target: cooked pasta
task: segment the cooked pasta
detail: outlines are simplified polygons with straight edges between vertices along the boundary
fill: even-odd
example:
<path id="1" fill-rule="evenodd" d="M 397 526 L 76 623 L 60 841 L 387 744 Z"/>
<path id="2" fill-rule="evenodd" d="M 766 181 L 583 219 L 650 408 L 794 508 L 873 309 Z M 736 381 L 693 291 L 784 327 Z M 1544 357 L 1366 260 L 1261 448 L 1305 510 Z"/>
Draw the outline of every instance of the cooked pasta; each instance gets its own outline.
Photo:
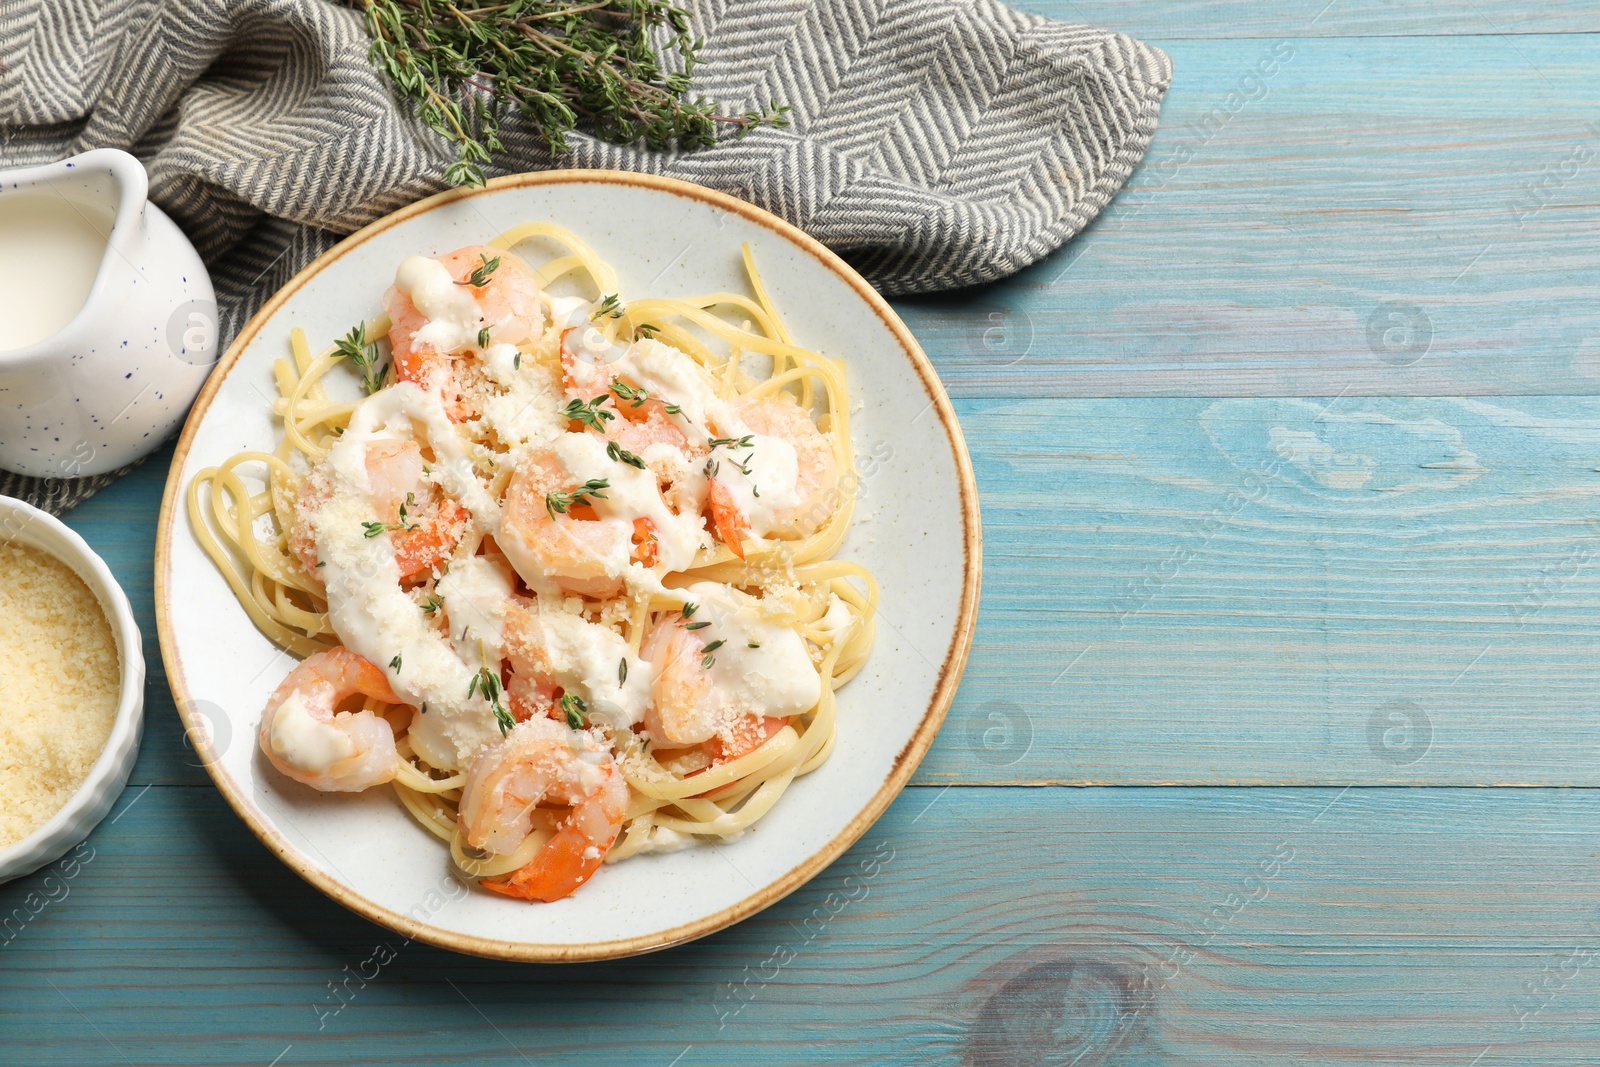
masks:
<path id="1" fill-rule="evenodd" d="M 400 264 L 381 313 L 317 352 L 297 328 L 274 370 L 283 435 L 274 451 L 244 451 L 194 477 L 186 497 L 193 530 L 258 629 L 300 660 L 269 700 L 260 724 L 261 750 L 284 776 L 326 791 L 357 791 L 388 784 L 416 823 L 446 844 L 457 868 L 490 890 L 529 900 L 559 900 L 609 861 L 738 836 L 769 812 L 794 779 L 821 766 L 836 744 L 836 690 L 860 670 L 872 647 L 877 584 L 865 567 L 835 557 L 851 523 L 854 483 L 845 366 L 795 344 L 744 248 L 748 292 L 623 299 L 615 270 L 573 233 L 540 221 L 434 259 L 414 255 Z"/>

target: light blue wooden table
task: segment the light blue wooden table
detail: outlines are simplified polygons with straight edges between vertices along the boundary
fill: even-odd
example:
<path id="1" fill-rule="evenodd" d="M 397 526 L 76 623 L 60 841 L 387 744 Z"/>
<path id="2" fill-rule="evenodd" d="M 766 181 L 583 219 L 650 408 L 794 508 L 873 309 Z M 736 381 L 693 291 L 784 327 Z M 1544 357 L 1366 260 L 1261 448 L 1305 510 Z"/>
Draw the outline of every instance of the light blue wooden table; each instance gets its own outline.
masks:
<path id="1" fill-rule="evenodd" d="M 356 920 L 296 879 L 247 834 L 185 749 L 159 666 L 151 609 L 151 535 L 166 463 L 161 455 L 69 519 L 112 563 L 141 614 L 151 671 L 146 741 L 133 781 L 72 879 L 28 878 L 0 888 L 0 915 L 47 900 L 0 949 L 0 1062 L 11 1064 L 700 1064 L 1175 1065 L 1581 1065 L 1600 1053 L 1600 399 L 1600 10 L 1572 0 L 1524 9 L 1502 0 L 1031 0 L 1031 11 L 1128 30 L 1168 49 L 1178 70 L 1149 158 L 1104 218 L 1053 260 L 989 291 L 901 303 L 955 398 L 973 452 L 986 521 L 985 591 L 972 661 L 948 723 L 913 784 L 847 858 L 784 902 L 732 929 L 671 952 L 611 964 L 533 968 L 453 956 Z M 843 881 L 865 859 L 878 872 L 863 883 Z"/>

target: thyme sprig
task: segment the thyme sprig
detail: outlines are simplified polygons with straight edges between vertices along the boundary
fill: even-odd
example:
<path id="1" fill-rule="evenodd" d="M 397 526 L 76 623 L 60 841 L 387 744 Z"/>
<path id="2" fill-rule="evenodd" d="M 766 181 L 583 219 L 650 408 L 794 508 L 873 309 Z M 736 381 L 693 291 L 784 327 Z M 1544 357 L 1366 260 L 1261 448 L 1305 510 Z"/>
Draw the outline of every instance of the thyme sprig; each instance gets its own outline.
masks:
<path id="1" fill-rule="evenodd" d="M 557 491 L 546 494 L 547 511 L 553 521 L 557 514 L 567 514 L 571 507 L 589 502 L 589 498 L 606 499 L 603 490 L 609 488 L 609 481 L 605 479 L 590 479 L 572 491 Z"/>
<path id="2" fill-rule="evenodd" d="M 559 700 L 559 704 L 564 714 L 568 727 L 575 730 L 584 728 L 587 709 L 585 702 L 577 694 L 564 693 Z"/>
<path id="3" fill-rule="evenodd" d="M 608 456 L 614 460 L 628 465 L 640 470 L 647 469 L 644 461 L 636 454 L 622 447 L 615 440 L 608 442 L 606 451 Z"/>
<path id="4" fill-rule="evenodd" d="M 515 726 L 515 719 L 506 709 L 501 700 L 501 687 L 498 675 L 485 664 L 472 678 L 466 699 L 471 699 L 475 691 L 480 692 L 490 706 L 503 737 Z"/>
<path id="5" fill-rule="evenodd" d="M 620 400 L 631 401 L 630 408 L 640 408 L 650 397 L 646 388 L 631 386 L 619 379 L 612 379 L 611 390 Z M 667 404 L 664 406 L 666 413 L 675 415 L 681 412 L 679 405 Z"/>
<path id="6" fill-rule="evenodd" d="M 469 285 L 475 288 L 484 288 L 488 283 L 489 279 L 501 264 L 501 256 L 489 257 L 483 253 L 479 253 L 479 265 L 471 272 L 466 280 L 454 283 L 460 285 Z"/>
<path id="7" fill-rule="evenodd" d="M 358 367 L 364 390 L 369 396 L 382 387 L 385 368 L 379 354 L 376 342 L 367 340 L 365 323 L 363 322 L 350 330 L 348 334 L 335 343 L 335 355 L 347 358 Z"/>
<path id="8" fill-rule="evenodd" d="M 608 142 L 641 142 L 652 149 L 709 147 L 723 129 L 741 136 L 757 125 L 787 126 L 786 109 L 774 103 L 736 116 L 719 115 L 714 100 L 687 97 L 701 42 L 690 37 L 688 11 L 667 0 L 380 0 L 344 0 L 347 5 L 365 13 L 370 60 L 415 107 L 419 118 L 437 133 L 455 143 L 458 157 L 445 169 L 444 178 L 451 185 L 482 185 L 491 154 L 504 148 L 500 135 L 501 117 L 514 108 L 555 154 L 567 151 L 566 133 L 579 126 Z M 648 36 L 657 27 L 666 32 L 665 49 L 677 52 L 682 70 L 668 73 Z"/>
<path id="9" fill-rule="evenodd" d="M 593 398 L 587 402 L 574 398 L 560 411 L 567 419 L 579 422 L 584 426 L 599 432 L 604 432 L 604 423 L 617 417 L 615 413 L 604 409 L 603 405 L 612 398 L 609 394 L 603 394 Z"/>

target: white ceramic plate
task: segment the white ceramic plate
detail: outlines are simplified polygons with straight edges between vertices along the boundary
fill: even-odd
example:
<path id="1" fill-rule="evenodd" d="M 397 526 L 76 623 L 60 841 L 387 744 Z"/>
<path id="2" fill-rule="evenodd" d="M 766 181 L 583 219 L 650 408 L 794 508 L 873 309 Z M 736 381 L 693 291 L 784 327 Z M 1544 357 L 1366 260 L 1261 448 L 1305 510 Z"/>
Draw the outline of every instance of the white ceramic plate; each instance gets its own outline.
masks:
<path id="1" fill-rule="evenodd" d="M 657 949 L 712 932 L 775 902 L 816 874 L 861 835 L 904 785 L 938 730 L 965 661 L 976 611 L 981 553 L 977 497 L 960 429 L 934 371 L 889 306 L 839 258 L 790 225 L 740 201 L 687 183 L 615 172 L 571 171 L 509 176 L 478 190 L 442 193 L 380 220 L 341 243 L 294 278 L 242 330 L 195 404 L 177 448 L 161 512 L 156 565 L 156 608 L 163 658 L 185 727 L 199 742 L 217 786 L 252 831 L 309 882 L 354 911 L 413 938 L 480 955 L 529 960 L 598 959 Z M 471 889 L 454 879 L 443 845 L 412 822 L 388 789 L 353 796 L 318 793 L 283 779 L 261 759 L 253 738 L 259 712 L 293 661 L 258 633 L 192 535 L 183 495 L 194 473 L 242 449 L 272 449 L 281 434 L 270 411 L 272 360 L 287 353 L 290 328 L 299 325 L 318 347 L 381 309 L 381 295 L 405 255 L 443 253 L 530 220 L 553 220 L 581 235 L 618 269 L 624 298 L 744 289 L 739 244 L 749 242 L 773 300 L 801 344 L 848 361 L 860 482 L 858 518 L 839 554 L 871 567 L 883 585 L 878 642 L 865 669 L 839 693 L 838 747 L 822 768 L 797 782 L 754 830 L 735 842 L 637 858 L 605 868 L 568 900 L 538 906 Z"/>

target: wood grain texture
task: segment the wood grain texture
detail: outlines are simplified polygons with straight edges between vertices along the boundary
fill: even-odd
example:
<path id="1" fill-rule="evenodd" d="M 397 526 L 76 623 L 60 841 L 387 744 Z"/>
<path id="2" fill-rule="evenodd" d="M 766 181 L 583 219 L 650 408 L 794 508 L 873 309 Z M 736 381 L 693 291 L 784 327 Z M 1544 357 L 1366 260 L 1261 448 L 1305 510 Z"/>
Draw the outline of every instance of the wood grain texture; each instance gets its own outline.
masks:
<path id="1" fill-rule="evenodd" d="M 248 836 L 210 788 L 159 787 L 128 795 L 76 868 L 0 886 L 0 916 L 15 915 L 0 947 L 0 1015 L 6 1062 L 34 1065 L 130 1063 L 288 1065 L 414 1063 L 702 1065 L 764 1063 L 919 1065 L 1125 1065 L 1440 1064 L 1589 1065 L 1600 1036 L 1600 912 L 1586 895 L 1562 890 L 1588 881 L 1600 843 L 1600 795 L 1588 791 L 911 789 L 844 859 L 790 898 L 735 928 L 685 947 L 629 961 L 562 968 L 482 962 L 403 941 L 340 910 L 300 882 Z"/>
<path id="2" fill-rule="evenodd" d="M 1104 26 L 1124 33 L 1166 41 L 1193 38 L 1219 38 L 1373 36 L 1513 35 L 1535 33 L 1580 33 L 1600 31 L 1600 14 L 1590 5 L 1570 0 L 1535 5 L 1494 0 L 1441 4 L 1428 0 L 1302 0 L 1270 4 L 1241 0 L 1021 0 L 1012 6 L 1028 12 L 1064 21 Z"/>
<path id="3" fill-rule="evenodd" d="M 985 580 L 978 635 L 959 700 L 917 780 L 922 782 L 1600 784 L 1593 695 L 1600 680 L 1600 472 L 1600 401 L 1587 398 L 1343 398 L 1337 399 L 1177 399 L 962 401 L 957 408 L 975 459 L 985 524 Z M 886 594 L 884 617 L 893 626 L 894 598 Z"/>
<path id="4" fill-rule="evenodd" d="M 1594 394 L 1600 379 L 1600 162 L 1600 35 L 1551 37 L 1170 42 L 1177 73 L 1149 152 L 1127 187 L 1085 234 L 1045 262 L 987 290 L 903 302 L 904 314 L 955 396 L 1246 396 Z"/>

